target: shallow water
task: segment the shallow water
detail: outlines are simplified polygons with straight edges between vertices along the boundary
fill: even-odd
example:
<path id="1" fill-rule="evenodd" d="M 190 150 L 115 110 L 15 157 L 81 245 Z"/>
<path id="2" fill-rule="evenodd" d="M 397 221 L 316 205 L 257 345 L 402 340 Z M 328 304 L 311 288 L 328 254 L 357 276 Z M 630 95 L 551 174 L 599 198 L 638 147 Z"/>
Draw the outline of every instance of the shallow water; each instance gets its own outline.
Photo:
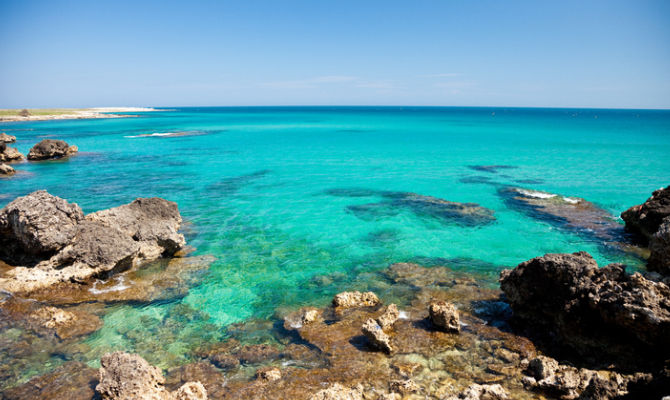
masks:
<path id="1" fill-rule="evenodd" d="M 102 329 L 84 340 L 79 350 L 51 355 L 46 365 L 42 359 L 24 371 L 24 377 L 43 371 L 63 359 L 74 358 L 94 364 L 102 353 L 111 349 L 136 351 L 162 367 L 183 363 L 197 344 L 226 337 L 228 325 L 242 321 L 271 318 L 279 307 L 326 304 L 337 291 L 375 287 L 370 276 L 394 262 L 414 260 L 426 265 L 445 265 L 474 274 L 486 283 L 494 286 L 500 269 L 548 252 L 588 251 L 602 264 L 621 261 L 639 269 L 641 260 L 606 248 L 593 237 L 563 229 L 508 207 L 498 190 L 504 184 L 587 199 L 616 216 L 630 206 L 644 201 L 653 190 L 670 183 L 670 111 L 649 111 L 461 108 L 187 108 L 144 114 L 137 118 L 16 123 L 0 123 L 0 130 L 19 137 L 16 146 L 24 155 L 40 138 L 58 138 L 79 146 L 80 154 L 68 160 L 14 165 L 20 172 L 13 178 L 0 180 L 0 207 L 19 196 L 40 188 L 79 204 L 87 213 L 156 195 L 177 202 L 185 219 L 184 231 L 197 253 L 217 257 L 208 274 L 183 299 L 158 303 L 108 306 Z M 409 192 L 461 203 L 476 203 L 493 211 L 494 221 L 458 218 L 415 203 L 397 204 L 396 192 Z M 268 340 L 264 332 L 245 333 L 251 342 Z"/>

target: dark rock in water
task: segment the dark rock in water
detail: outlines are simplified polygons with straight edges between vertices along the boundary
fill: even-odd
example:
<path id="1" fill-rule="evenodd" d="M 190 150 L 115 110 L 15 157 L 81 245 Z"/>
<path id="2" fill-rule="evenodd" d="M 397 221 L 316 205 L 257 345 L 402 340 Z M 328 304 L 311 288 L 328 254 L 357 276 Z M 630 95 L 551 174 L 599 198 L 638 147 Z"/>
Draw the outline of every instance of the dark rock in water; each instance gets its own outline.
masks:
<path id="1" fill-rule="evenodd" d="M 228 196 L 235 194 L 244 187 L 250 184 L 254 181 L 268 175 L 271 171 L 266 169 L 264 170 L 260 170 L 247 174 L 223 179 L 207 187 L 209 191 L 213 191 L 221 195 Z"/>
<path id="2" fill-rule="evenodd" d="M 323 192 L 327 195 L 337 197 L 368 197 L 379 196 L 381 192 L 377 190 L 372 189 L 351 187 L 352 188 L 336 188 L 328 189 Z"/>
<path id="3" fill-rule="evenodd" d="M 663 283 L 650 281 L 639 274 L 627 275 L 623 265 L 612 264 L 599 269 L 596 262 L 587 252 L 570 254 L 549 254 L 522 263 L 513 270 L 506 270 L 501 273 L 501 288 L 509 301 L 516 317 L 539 332 L 552 332 L 555 340 L 583 355 L 596 355 L 597 359 L 603 361 L 609 357 L 622 364 L 620 368 L 632 368 L 631 360 L 641 364 L 655 364 L 670 357 L 670 343 L 667 339 L 670 335 L 670 288 Z"/>
<path id="4" fill-rule="evenodd" d="M 536 185 L 545 183 L 544 182 L 544 180 L 540 179 L 522 179 L 514 181 L 521 184 L 523 184 Z"/>
<path id="5" fill-rule="evenodd" d="M 648 267 L 650 270 L 657 271 L 665 275 L 670 275 L 670 217 L 666 217 L 656 232 L 654 233 L 649 242 L 650 256 L 648 260 Z"/>
<path id="6" fill-rule="evenodd" d="M 0 163 L 0 176 L 8 176 L 13 175 L 16 171 L 10 166 L 6 164 L 2 163 Z"/>
<path id="7" fill-rule="evenodd" d="M 364 221 L 374 221 L 383 218 L 395 216 L 399 214 L 400 210 L 391 206 L 386 202 L 379 203 L 373 203 L 357 205 L 351 205 L 346 207 L 346 210 Z"/>
<path id="8" fill-rule="evenodd" d="M 25 253 L 29 255 L 49 255 L 59 250 L 69 243 L 76 233 L 79 222 L 83 220 L 84 215 L 80 207 L 74 203 L 69 203 L 65 200 L 51 195 L 45 191 L 41 190 L 16 199 L 0 210 L 0 230 L 2 237 L 3 248 L 14 254 L 1 254 L 8 262 L 16 262 L 20 259 L 15 252 Z"/>
<path id="9" fill-rule="evenodd" d="M 5 162 L 18 161 L 23 159 L 24 155 L 20 153 L 17 149 L 7 146 L 5 142 L 0 142 L 0 162 Z"/>
<path id="10" fill-rule="evenodd" d="M 205 388 L 209 397 L 213 399 L 219 399 L 226 398 L 226 388 L 228 381 L 225 375 L 218 370 L 211 364 L 207 362 L 197 362 L 168 370 L 166 378 L 166 388 L 175 391 L 191 382 L 200 382 Z"/>
<path id="11" fill-rule="evenodd" d="M 490 177 L 486 176 L 466 176 L 460 179 L 459 178 L 459 182 L 467 184 L 493 184 L 495 183 Z"/>
<path id="12" fill-rule="evenodd" d="M 13 143 L 16 141 L 16 137 L 14 136 L 9 135 L 3 132 L 4 133 L 0 133 L 0 143 Z"/>
<path id="13" fill-rule="evenodd" d="M 80 362 L 69 362 L 57 368 L 53 372 L 32 378 L 30 381 L 16 387 L 6 390 L 0 394 L 4 400 L 23 400 L 27 399 L 42 400 L 69 399 L 67 400 L 90 400 L 96 397 L 95 388 L 98 382 L 98 371 Z"/>
<path id="14" fill-rule="evenodd" d="M 640 236 L 643 241 L 648 241 L 659 228 L 664 219 L 670 215 L 670 185 L 668 187 L 654 191 L 649 199 L 642 204 L 634 206 L 625 211 L 621 215 L 622 219 L 626 222 L 626 229 Z"/>
<path id="15" fill-rule="evenodd" d="M 399 235 L 399 231 L 394 229 L 383 229 L 371 232 L 364 237 L 363 240 L 371 245 L 378 246 L 382 246 L 388 244 L 396 243 Z"/>
<path id="16" fill-rule="evenodd" d="M 515 169 L 519 167 L 507 165 L 471 165 L 467 167 L 469 168 L 478 171 L 492 173 L 496 173 L 500 170 L 509 169 Z"/>
<path id="17" fill-rule="evenodd" d="M 280 357 L 281 353 L 276 347 L 266 344 L 259 344 L 257 345 L 250 345 L 244 346 L 235 352 L 234 354 L 243 364 L 257 364 L 262 362 L 276 359 Z"/>
<path id="18" fill-rule="evenodd" d="M 78 149 L 77 146 L 70 146 L 65 141 L 52 139 L 44 139 L 30 149 L 28 156 L 28 160 L 37 161 L 42 160 L 63 158 L 77 153 Z"/>

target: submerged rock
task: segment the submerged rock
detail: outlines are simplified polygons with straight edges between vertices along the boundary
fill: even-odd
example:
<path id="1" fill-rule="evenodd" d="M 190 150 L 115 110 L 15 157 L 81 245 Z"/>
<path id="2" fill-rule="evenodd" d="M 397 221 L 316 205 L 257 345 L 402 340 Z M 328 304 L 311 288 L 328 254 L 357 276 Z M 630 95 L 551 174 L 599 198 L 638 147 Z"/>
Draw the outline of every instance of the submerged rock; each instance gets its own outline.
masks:
<path id="1" fill-rule="evenodd" d="M 44 139 L 32 147 L 30 150 L 27 159 L 33 161 L 62 158 L 72 155 L 78 152 L 77 146 L 70 146 L 64 140 Z"/>
<path id="2" fill-rule="evenodd" d="M 378 297 L 372 292 L 368 292 L 362 293 L 358 291 L 352 292 L 343 292 L 338 294 L 334 297 L 332 302 L 334 307 L 344 309 L 358 307 L 371 307 L 380 304 Z"/>
<path id="3" fill-rule="evenodd" d="M 264 367 L 266 368 L 261 368 L 256 371 L 256 378 L 261 381 L 268 382 L 275 381 L 281 379 L 281 372 L 278 368 L 272 367 Z"/>
<path id="4" fill-rule="evenodd" d="M 670 275 L 670 217 L 666 217 L 655 233 L 654 233 L 649 242 L 650 256 L 648 260 L 648 267 L 650 270 L 657 271 L 665 275 Z"/>
<path id="5" fill-rule="evenodd" d="M 13 143 L 16 141 L 16 137 L 11 135 L 9 135 L 3 132 L 4 133 L 0 133 L 0 143 Z"/>
<path id="6" fill-rule="evenodd" d="M 9 165 L 2 163 L 0 163 L 0 176 L 8 176 L 13 175 L 16 171 Z"/>
<path id="7" fill-rule="evenodd" d="M 455 307 L 451 304 L 444 301 L 438 301 L 430 304 L 429 311 L 430 318 L 433 324 L 437 327 L 448 332 L 460 332 L 460 322 L 458 313 Z"/>
<path id="8" fill-rule="evenodd" d="M 50 373 L 32 378 L 28 382 L 0 393 L 3 399 L 10 400 L 23 400 L 27 399 L 40 400 L 69 399 L 67 400 L 90 400 L 95 398 L 95 386 L 98 382 L 98 370 L 89 367 L 84 363 L 72 361 L 64 364 Z"/>
<path id="9" fill-rule="evenodd" d="M 660 226 L 665 218 L 670 216 L 670 186 L 657 190 L 653 192 L 650 198 L 646 200 L 643 204 L 634 206 L 625 211 L 621 215 L 622 219 L 626 222 L 626 229 L 638 235 L 645 241 L 649 241 Z"/>
<path id="10" fill-rule="evenodd" d="M 529 325 L 552 332 L 556 340 L 582 354 L 593 354 L 601 361 L 605 355 L 611 356 L 625 368 L 632 368 L 632 360 L 638 363 L 657 363 L 670 357 L 670 344 L 667 340 L 670 335 L 670 288 L 663 283 L 650 281 L 639 274 L 626 275 L 624 266 L 615 263 L 599 269 L 596 262 L 588 253 L 581 252 L 572 254 L 549 254 L 522 263 L 514 269 L 501 272 L 501 287 L 517 317 Z"/>
<path id="11" fill-rule="evenodd" d="M 5 142 L 0 142 L 0 162 L 5 162 L 18 161 L 23 159 L 24 155 L 20 153 L 17 149 L 7 146 Z"/>
<path id="12" fill-rule="evenodd" d="M 500 170 L 511 169 L 515 169 L 519 167 L 507 165 L 471 165 L 467 167 L 473 170 L 491 173 L 496 173 Z"/>

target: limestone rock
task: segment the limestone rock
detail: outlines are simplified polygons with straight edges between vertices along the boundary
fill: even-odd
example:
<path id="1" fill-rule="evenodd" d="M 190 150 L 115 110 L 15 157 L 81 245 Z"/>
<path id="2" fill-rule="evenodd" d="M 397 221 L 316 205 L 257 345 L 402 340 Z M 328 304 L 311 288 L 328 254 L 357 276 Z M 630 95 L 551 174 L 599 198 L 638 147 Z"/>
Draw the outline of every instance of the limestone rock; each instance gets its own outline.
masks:
<path id="1" fill-rule="evenodd" d="M 0 176 L 6 176 L 13 175 L 16 171 L 10 165 L 2 163 L 0 163 Z"/>
<path id="2" fill-rule="evenodd" d="M 362 331 L 365 336 L 370 342 L 373 346 L 387 353 L 390 353 L 394 350 L 390 342 L 390 337 L 385 333 L 380 325 L 373 319 L 369 319 L 362 325 Z"/>
<path id="3" fill-rule="evenodd" d="M 368 292 L 362 293 L 358 291 L 352 292 L 343 292 L 336 295 L 333 300 L 333 305 L 334 307 L 343 309 L 359 307 L 371 307 L 380 304 L 380 301 L 376 295 L 372 292 Z"/>
<path id="4" fill-rule="evenodd" d="M 643 239 L 650 240 L 653 235 L 659 228 L 664 218 L 670 216 L 670 186 L 657 190 L 653 192 L 650 198 L 646 200 L 644 204 L 633 206 L 621 214 L 622 219 L 626 222 L 626 229 L 641 236 Z"/>
<path id="5" fill-rule="evenodd" d="M 24 155 L 20 153 L 17 149 L 7 146 L 5 142 L 0 142 L 0 162 L 18 161 L 23 159 Z"/>
<path id="6" fill-rule="evenodd" d="M 199 382 L 188 382 L 179 388 L 173 395 L 174 400 L 208 400 L 207 392 L 204 386 Z"/>
<path id="7" fill-rule="evenodd" d="M 335 383 L 328 388 L 320 391 L 311 396 L 310 400 L 363 400 L 363 391 L 362 387 L 358 386 L 351 388 L 346 387 L 338 383 Z"/>
<path id="8" fill-rule="evenodd" d="M 470 386 L 457 396 L 449 398 L 448 400 L 509 400 L 510 398 L 508 394 L 503 387 L 499 384 L 488 385 L 472 384 Z"/>
<path id="9" fill-rule="evenodd" d="M 115 352 L 103 356 L 101 360 L 100 381 L 96 388 L 103 400 L 169 400 L 169 394 L 164 387 L 165 379 L 159 369 L 151 365 L 138 355 L 121 352 Z"/>
<path id="10" fill-rule="evenodd" d="M 11 135 L 9 135 L 3 132 L 4 133 L 0 133 L 0 143 L 13 143 L 16 141 L 16 137 Z"/>
<path id="11" fill-rule="evenodd" d="M 458 313 L 455 307 L 451 304 L 444 301 L 430 303 L 429 310 L 430 318 L 434 325 L 443 330 L 450 332 L 460 332 L 460 322 Z"/>
<path id="12" fill-rule="evenodd" d="M 267 367 L 265 368 L 261 368 L 256 371 L 256 378 L 261 381 L 268 382 L 275 381 L 281 379 L 281 372 L 278 368 L 272 367 Z"/>
<path id="13" fill-rule="evenodd" d="M 666 217 L 655 233 L 654 233 L 649 242 L 650 256 L 648 260 L 648 268 L 651 270 L 657 271 L 665 275 L 670 275 L 670 217 Z"/>
<path id="14" fill-rule="evenodd" d="M 40 160 L 55 159 L 61 158 L 75 154 L 78 150 L 77 146 L 70 146 L 64 140 L 44 139 L 31 148 L 28 155 L 28 160 L 36 161 Z"/>
<path id="15" fill-rule="evenodd" d="M 98 374 L 96 370 L 87 366 L 85 363 L 70 361 L 55 369 L 53 372 L 31 378 L 28 382 L 2 392 L 2 398 L 8 400 L 23 400 L 27 399 L 38 400 L 53 400 L 57 399 L 78 400 L 89 400 L 96 397 L 93 389 L 98 379 Z"/>
<path id="16" fill-rule="evenodd" d="M 390 304 L 386 309 L 384 313 L 379 317 L 377 319 L 378 324 L 384 329 L 388 329 L 398 320 L 399 316 L 399 310 L 395 304 Z"/>

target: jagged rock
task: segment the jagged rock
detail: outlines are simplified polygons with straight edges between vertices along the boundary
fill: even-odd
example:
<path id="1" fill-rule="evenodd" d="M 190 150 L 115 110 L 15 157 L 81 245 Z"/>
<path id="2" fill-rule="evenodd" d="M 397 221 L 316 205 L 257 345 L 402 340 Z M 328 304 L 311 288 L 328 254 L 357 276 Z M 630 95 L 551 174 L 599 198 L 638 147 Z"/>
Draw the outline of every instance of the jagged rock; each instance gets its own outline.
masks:
<path id="1" fill-rule="evenodd" d="M 0 163 L 0 176 L 6 176 L 13 175 L 16 171 L 9 165 L 2 163 Z"/>
<path id="2" fill-rule="evenodd" d="M 99 221 L 130 236 L 140 244 L 140 254 L 143 259 L 154 259 L 159 257 L 172 255 L 185 245 L 184 236 L 178 232 L 182 219 L 176 203 L 159 198 L 139 198 L 128 204 L 117 207 L 100 211 L 87 215 L 86 219 L 93 221 Z"/>
<path id="3" fill-rule="evenodd" d="M 278 368 L 272 367 L 264 367 L 266 368 L 261 368 L 256 371 L 256 379 L 261 381 L 268 382 L 275 381 L 281 379 L 281 372 Z"/>
<path id="4" fill-rule="evenodd" d="M 18 161 L 23 159 L 24 155 L 20 153 L 17 149 L 7 146 L 5 142 L 0 142 L 0 162 Z"/>
<path id="5" fill-rule="evenodd" d="M 398 320 L 399 316 L 399 310 L 395 304 L 390 304 L 386 309 L 384 313 L 376 319 L 378 323 L 383 329 L 388 329 Z"/>
<path id="6" fill-rule="evenodd" d="M 657 190 L 653 192 L 651 197 L 642 204 L 634 206 L 625 211 L 621 215 L 622 219 L 626 222 L 626 229 L 639 235 L 646 240 L 650 240 L 653 235 L 659 228 L 664 218 L 670 216 L 670 186 Z"/>
<path id="7" fill-rule="evenodd" d="M 670 344 L 667 340 L 670 335 L 670 288 L 663 283 L 650 281 L 637 273 L 630 275 L 626 274 L 624 265 L 612 264 L 599 269 L 595 260 L 586 251 L 572 254 L 549 254 L 522 263 L 514 269 L 501 272 L 501 287 L 517 317 L 528 325 L 538 327 L 538 331 L 550 330 L 555 336 L 555 340 L 583 354 L 596 354 L 599 359 L 608 354 L 613 355 L 622 363 L 622 354 L 627 354 L 637 361 L 665 360 L 670 353 Z"/>
<path id="8" fill-rule="evenodd" d="M 370 342 L 373 346 L 387 353 L 390 353 L 394 350 L 390 342 L 390 337 L 385 333 L 380 325 L 373 319 L 369 319 L 362 325 L 362 331 L 365 336 Z"/>
<path id="9" fill-rule="evenodd" d="M 363 390 L 360 385 L 353 388 L 349 388 L 342 385 L 338 383 L 335 383 L 328 388 L 320 391 L 311 396 L 310 400 L 363 400 Z"/>
<path id="10" fill-rule="evenodd" d="M 298 329 L 305 325 L 313 323 L 320 320 L 321 316 L 319 310 L 315 308 L 311 307 L 304 307 L 297 311 L 290 313 L 284 317 L 284 328 L 288 330 L 294 329 Z"/>
<path id="11" fill-rule="evenodd" d="M 455 307 L 451 304 L 444 301 L 430 303 L 429 310 L 430 318 L 433 324 L 439 328 L 448 332 L 460 332 L 460 321 L 458 313 Z"/>
<path id="12" fill-rule="evenodd" d="M 352 292 L 343 292 L 336 295 L 333 299 L 333 305 L 334 307 L 343 309 L 359 307 L 371 307 L 380 304 L 380 301 L 376 295 L 372 292 L 368 292 L 362 293 L 358 291 Z"/>
<path id="13" fill-rule="evenodd" d="M 16 141 L 16 137 L 11 135 L 9 135 L 3 132 L 4 133 L 0 133 L 0 143 L 13 143 Z"/>
<path id="14" fill-rule="evenodd" d="M 650 255 L 647 266 L 650 270 L 657 271 L 665 275 L 670 275 L 670 217 L 666 217 L 655 233 L 654 233 L 649 242 Z"/>
<path id="15" fill-rule="evenodd" d="M 100 383 L 96 386 L 96 390 L 101 396 L 103 400 L 164 400 L 181 399 L 196 400 L 207 399 L 207 394 L 203 385 L 198 382 L 189 382 L 180 387 L 176 392 L 170 394 L 164 386 L 165 380 L 160 369 L 152 366 L 138 355 L 121 352 L 104 354 L 101 360 L 101 367 L 99 371 Z"/>
<path id="16" fill-rule="evenodd" d="M 499 384 L 486 385 L 472 384 L 465 390 L 458 395 L 450 398 L 447 400 L 509 400 L 510 398 L 505 389 Z"/>
<path id="17" fill-rule="evenodd" d="M 0 211 L 0 231 L 4 248 L 10 251 L 20 251 L 32 255 L 41 255 L 54 253 L 68 244 L 77 232 L 77 225 L 85 217 L 80 207 L 74 203 L 69 203 L 65 200 L 51 195 L 44 190 L 40 190 L 25 196 L 16 198 Z M 11 260 L 18 258 L 10 255 L 5 256 Z"/>
<path id="18" fill-rule="evenodd" d="M 77 146 L 70 146 L 64 140 L 44 139 L 31 148 L 28 155 L 28 160 L 36 161 L 41 160 L 54 159 L 61 158 L 75 154 L 78 150 Z"/>

